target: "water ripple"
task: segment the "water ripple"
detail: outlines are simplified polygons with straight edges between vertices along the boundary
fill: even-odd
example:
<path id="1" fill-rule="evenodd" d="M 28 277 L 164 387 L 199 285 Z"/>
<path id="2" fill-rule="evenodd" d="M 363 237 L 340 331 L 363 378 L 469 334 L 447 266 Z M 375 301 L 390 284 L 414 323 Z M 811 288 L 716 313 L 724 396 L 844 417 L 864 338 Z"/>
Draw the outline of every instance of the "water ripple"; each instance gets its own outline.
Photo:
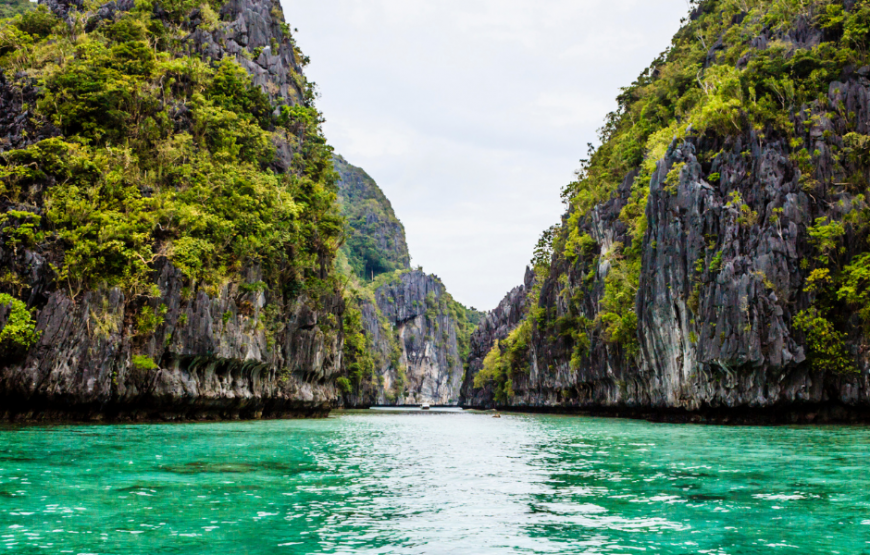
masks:
<path id="1" fill-rule="evenodd" d="M 361 411 L 338 414 L 329 420 L 156 426 L 74 426 L 0 429 L 0 551 L 25 555 L 44 552 L 111 554 L 355 554 L 624 554 L 633 553 L 738 555 L 771 552 L 806 554 L 869 554 L 870 434 L 866 428 L 729 428 L 663 425 L 619 420 L 517 415 L 494 419 L 484 413 Z"/>

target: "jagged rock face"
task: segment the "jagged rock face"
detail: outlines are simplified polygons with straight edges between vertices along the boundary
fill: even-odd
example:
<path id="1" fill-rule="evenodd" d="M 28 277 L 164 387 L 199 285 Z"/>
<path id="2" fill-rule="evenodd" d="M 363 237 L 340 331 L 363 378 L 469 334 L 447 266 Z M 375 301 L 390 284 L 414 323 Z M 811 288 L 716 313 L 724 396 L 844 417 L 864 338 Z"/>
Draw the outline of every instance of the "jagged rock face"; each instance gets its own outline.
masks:
<path id="1" fill-rule="evenodd" d="M 812 303 L 813 297 L 805 288 L 809 272 L 800 261 L 817 256 L 806 231 L 819 217 L 839 221 L 852 210 L 854 198 L 828 190 L 811 195 L 800 186 L 800 170 L 792 163 L 782 142 L 766 142 L 751 134 L 732 141 L 713 162 L 710 171 L 722 174 L 718 185 L 705 182 L 705 172 L 695 153 L 699 146 L 689 141 L 671 150 L 653 180 L 647 214 L 651 226 L 645 248 L 638 301 L 643 370 L 656 376 L 650 401 L 655 404 L 684 407 L 690 410 L 723 406 L 769 407 L 784 404 L 836 404 L 857 409 L 870 407 L 870 352 L 857 320 L 848 338 L 861 374 L 845 375 L 813 372 L 806 363 L 805 336 L 794 328 L 793 317 Z M 820 182 L 843 182 L 845 176 L 833 166 L 832 146 L 841 146 L 848 125 L 854 125 L 864 135 L 870 127 L 870 81 L 856 73 L 847 83 L 832 82 L 828 96 L 833 106 L 841 103 L 856 119 L 822 117 L 807 127 L 812 147 L 821 153 L 815 176 Z M 723 263 L 719 271 L 706 270 L 697 277 L 693 262 L 705 257 L 705 249 L 721 251 Z M 676 194 L 667 193 L 662 186 L 666 170 L 679 162 L 685 163 Z M 759 217 L 757 223 L 741 221 L 740 207 L 728 199 L 735 190 Z M 686 305 L 694 287 L 700 290 L 696 309 Z M 806 113 L 797 123 L 811 122 L 815 112 Z M 715 246 L 709 243 L 708 237 L 719 237 Z"/>
<path id="2" fill-rule="evenodd" d="M 84 4 L 84 0 L 40 0 L 40 4 L 46 6 L 61 18 L 65 18 L 70 10 L 81 10 Z"/>
<path id="3" fill-rule="evenodd" d="M 52 294 L 46 306 L 39 311 L 37 329 L 42 335 L 24 361 L 7 365 L 0 374 L 0 396 L 3 400 L 0 417 L 27 420 L 74 418 L 136 420 L 271 418 L 293 416 L 321 416 L 328 412 L 335 394 L 331 379 L 340 371 L 340 333 L 318 326 L 318 315 L 301 300 L 286 306 L 260 292 L 246 292 L 235 285 L 224 286 L 214 298 L 200 292 L 193 298 L 186 298 L 182 273 L 165 263 L 159 271 L 160 296 L 149 303 L 152 308 L 167 307 L 161 324 L 150 334 L 137 333 L 131 320 L 132 307 L 119 289 L 86 292 L 76 303 L 60 292 Z M 157 362 L 159 368 L 142 368 L 133 363 L 133 349 Z M 261 278 L 253 269 L 248 277 L 255 283 Z M 334 305 L 323 312 L 341 310 Z"/>
<path id="4" fill-rule="evenodd" d="M 283 105 L 305 104 L 309 101 L 298 77 L 303 74 L 302 62 L 297 54 L 288 26 L 284 25 L 284 14 L 279 0 L 229 0 L 222 7 L 220 13 L 222 23 L 215 31 L 204 28 L 199 10 L 193 11 L 187 24 L 191 31 L 185 42 L 189 51 L 216 61 L 229 57 L 233 59 L 251 75 L 254 84 L 261 87 L 277 110 Z M 272 165 L 276 172 L 283 173 L 290 170 L 295 150 L 288 136 L 277 134 L 271 138 L 277 152 Z"/>
<path id="5" fill-rule="evenodd" d="M 784 139 L 761 137 L 751 130 L 726 139 L 690 139 L 673 143 L 650 179 L 640 278 L 636 299 L 640 352 L 634 357 L 592 331 L 590 349 L 580 365 L 571 366 L 571 342 L 535 327 L 527 373 L 514 375 L 511 408 L 614 411 L 624 413 L 693 413 L 727 419 L 758 418 L 795 421 L 867 419 L 870 415 L 870 348 L 857 316 L 851 319 L 846 344 L 857 365 L 857 373 L 843 374 L 814 370 L 808 359 L 807 335 L 795 327 L 794 316 L 813 304 L 814 294 L 805 288 L 810 271 L 804 261 L 819 256 L 807 230 L 820 218 L 842 221 L 862 200 L 840 186 L 859 169 L 834 156 L 844 148 L 844 136 L 851 131 L 866 136 L 870 131 L 870 68 L 861 68 L 830 84 L 825 104 L 838 110 L 822 110 L 817 102 L 793 113 L 791 119 L 809 152 L 816 152 L 812 179 L 821 184 L 809 191 Z M 580 224 L 580 230 L 594 238 L 597 250 L 575 265 L 557 257 L 542 287 L 539 305 L 555 318 L 568 314 L 567 299 L 576 299 L 584 316 L 592 323 L 596 319 L 611 263 L 607 257 L 617 243 L 630 244 L 631 238 L 618 216 L 629 200 L 634 174 L 630 174 L 608 202 L 596 206 Z M 463 396 L 466 406 L 487 407 L 494 405 L 492 391 L 467 388 L 480 365 L 472 363 Z M 800 24 L 785 37 L 796 45 L 811 46 L 820 42 L 820 32 Z M 482 327 L 474 335 L 483 341 L 474 347 L 477 358 L 507 333 L 490 334 Z M 847 228 L 842 256 L 847 260 L 857 255 L 854 231 Z M 678 183 L 668 182 L 668 173 L 682 163 Z M 773 40 L 767 31 L 754 42 Z"/>
<path id="6" fill-rule="evenodd" d="M 378 288 L 375 293 L 376 304 L 362 302 L 363 324 L 376 357 L 376 385 L 360 395 L 352 396 L 346 402 L 347 406 L 398 405 L 426 403 L 436 405 L 457 405 L 463 372 L 457 333 L 457 325 L 446 303 L 446 290 L 440 280 L 419 270 L 397 273 L 394 280 Z M 403 386 L 400 373 L 405 373 Z"/>
<path id="7" fill-rule="evenodd" d="M 347 221 L 347 241 L 343 248 L 354 272 L 366 280 L 387 272 L 410 268 L 410 256 L 406 240 L 404 227 L 395 214 L 390 202 L 372 178 L 363 170 L 350 164 L 342 156 L 335 156 L 334 166 L 339 175 L 339 201 L 342 206 L 343 214 Z"/>
<path id="8" fill-rule="evenodd" d="M 525 284 L 510 291 L 494 310 L 488 313 L 470 337 L 470 353 L 461 387 L 460 404 L 464 406 L 479 407 L 487 407 L 492 404 L 493 392 L 490 387 L 474 389 L 474 377 L 483 367 L 483 360 L 497 341 L 501 341 L 508 337 L 511 331 L 517 327 L 524 317 L 526 312 L 527 294 L 532 285 L 534 275 L 529 269 L 526 274 Z"/>
<path id="9" fill-rule="evenodd" d="M 38 91 L 32 86 L 25 86 L 22 91 L 11 86 L 2 71 L 0 71 L 0 153 L 10 150 L 25 148 L 42 140 L 60 135 L 60 130 L 51 124 L 38 121 L 33 116 L 32 110 L 27 108 L 35 105 Z M 26 277 L 30 292 L 27 302 L 28 306 L 41 305 L 46 302 L 53 286 L 49 263 L 42 255 L 29 249 L 21 249 L 17 252 L 9 252 L 0 245 L 0 266 L 6 270 Z M 0 207 L 4 211 L 12 209 L 24 212 L 41 212 L 32 206 L 19 204 L 12 204 L 7 201 L 0 201 Z"/>
<path id="10" fill-rule="evenodd" d="M 274 102 L 282 104 L 297 104 L 303 101 L 305 93 L 293 76 L 302 73 L 302 68 L 294 50 L 291 36 L 282 27 L 284 16 L 279 0 L 229 0 L 222 8 L 220 14 L 222 21 L 228 22 L 213 32 L 202 28 L 196 11 L 191 18 L 191 27 L 196 27 L 189 39 L 195 51 L 216 60 L 220 60 L 227 55 L 231 56 L 253 76 L 254 84 L 261 86 Z"/>
<path id="11" fill-rule="evenodd" d="M 807 364 L 803 335 L 795 330 L 791 319 L 812 300 L 803 288 L 808 271 L 801 269 L 801 258 L 815 256 L 805 231 L 816 218 L 850 211 L 850 203 L 813 202 L 798 182 L 800 172 L 783 153 L 783 145 L 749 136 L 737 138 L 705 169 L 695 156 L 697 145 L 690 141 L 672 147 L 651 181 L 640 288 L 637 303 L 641 352 L 637 359 L 630 359 L 617 347 L 598 340 L 581 368 L 570 368 L 570 349 L 539 332 L 534 336 L 529 375 L 514 377 L 512 407 L 564 409 L 657 409 L 728 415 L 776 410 L 783 419 L 827 418 L 844 419 L 866 416 L 870 407 L 870 353 L 857 325 L 849 339 L 861 373 L 847 375 L 813 372 Z M 595 239 L 604 254 L 615 241 L 627 240 L 625 226 L 615 218 L 628 199 L 629 187 L 623 186 L 613 200 L 596 208 L 583 229 Z M 860 76 L 849 83 L 832 83 L 831 95 L 842 95 L 862 118 L 858 128 L 867 128 L 869 110 L 857 100 L 870 98 L 870 82 Z M 588 318 L 594 319 L 609 264 L 603 256 L 596 270 L 596 283 L 582 299 Z M 556 277 L 543 284 L 541 304 L 563 315 L 565 310 Z M 740 224 L 738 208 L 728 201 L 733 190 L 741 192 L 744 201 L 762 216 L 755 225 Z M 465 389 L 464 405 L 481 408 L 493 406 L 492 391 Z M 710 251 L 722 252 L 721 270 L 695 274 L 696 261 L 710 257 Z M 670 168 L 681 162 L 685 165 L 675 194 L 662 186 Z M 483 353 L 510 330 L 490 336 L 478 328 L 475 352 Z M 583 287 L 583 272 L 568 267 L 568 287 Z M 823 121 L 811 135 L 822 138 L 823 127 L 837 128 L 837 122 Z M 702 283 L 695 313 L 689 300 L 697 283 Z M 703 177 L 712 171 L 722 174 L 718 184 L 710 184 Z M 480 365 L 471 365 L 467 384 Z M 779 219 L 769 217 L 780 207 Z M 718 237 L 712 248 L 708 238 Z M 824 164 L 818 171 L 831 171 Z"/>
<path id="12" fill-rule="evenodd" d="M 343 299 L 335 295 L 315 303 L 305 297 L 289 298 L 262 292 L 262 276 L 257 268 L 249 268 L 245 283 L 229 283 L 215 289 L 188 288 L 181 272 L 166 261 L 157 260 L 153 277 L 160 292 L 146 303 L 157 316 L 153 329 L 142 330 L 137 318 L 143 308 L 141 300 L 126 298 L 119 289 L 86 291 L 74 300 L 56 282 L 44 256 L 24 247 L 13 252 L 0 246 L 0 266 L 26 278 L 30 306 L 36 307 L 38 342 L 21 360 L 0 360 L 0 418 L 29 420 L 52 419 L 222 419 L 325 415 L 335 404 L 334 378 L 341 371 Z M 302 103 L 304 94 L 293 75 L 302 72 L 289 37 L 282 28 L 283 13 L 277 0 L 230 0 L 221 12 L 223 22 L 216 31 L 205 32 L 191 17 L 189 47 L 216 61 L 231 54 L 250 72 L 276 105 Z M 23 147 L 60 132 L 52 126 L 35 127 L 23 105 L 34 105 L 35 89 L 14 92 L 0 74 L 0 150 Z M 135 5 L 131 0 L 120 0 L 104 4 L 88 21 L 111 18 Z M 40 0 L 63 18 L 71 11 L 84 9 L 81 0 Z M 293 154 L 289 144 L 278 144 L 275 169 L 286 169 Z M 239 48 L 262 49 L 255 61 L 240 52 Z M 136 361 L 133 353 L 150 358 L 157 368 Z M 0 309 L 0 330 L 5 324 L 7 306 Z M 2 209 L 36 210 L 4 203 Z"/>
<path id="13" fill-rule="evenodd" d="M 29 86 L 20 91 L 10 86 L 4 74 L 0 71 L 0 153 L 10 150 L 23 148 L 40 141 L 60 134 L 59 130 L 52 124 L 41 124 L 33 121 L 30 110 L 26 108 L 35 105 L 37 98 L 37 91 L 33 86 Z"/>

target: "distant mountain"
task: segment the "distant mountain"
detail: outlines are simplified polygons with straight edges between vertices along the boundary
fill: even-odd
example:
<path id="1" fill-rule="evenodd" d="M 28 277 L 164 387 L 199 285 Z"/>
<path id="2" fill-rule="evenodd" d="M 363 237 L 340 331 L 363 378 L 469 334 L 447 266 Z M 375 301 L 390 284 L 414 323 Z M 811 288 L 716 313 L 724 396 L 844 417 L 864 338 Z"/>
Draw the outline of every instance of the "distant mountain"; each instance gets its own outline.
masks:
<path id="1" fill-rule="evenodd" d="M 340 177 L 338 184 L 339 192 L 339 201 L 342 207 L 342 212 L 347 221 L 347 236 L 345 246 L 341 249 L 354 273 L 359 277 L 370 280 L 379 275 L 399 270 L 410 269 L 410 259 L 403 225 L 396 216 L 390 202 L 376 183 L 364 170 L 348 163 L 340 154 L 334 158 L 334 166 Z"/>
<path id="2" fill-rule="evenodd" d="M 348 274 L 348 312 L 344 322 L 347 335 L 344 365 L 347 371 L 342 402 L 346 406 L 394 405 L 425 403 L 442 405 L 458 403 L 465 362 L 470 351 L 470 334 L 484 316 L 473 308 L 469 309 L 454 300 L 438 277 L 410 267 L 410 259 L 403 225 L 396 216 L 390 202 L 372 178 L 363 170 L 350 164 L 342 156 L 334 156 L 334 166 L 340 177 L 338 184 L 339 199 L 346 222 L 346 241 L 339 254 L 338 269 Z"/>

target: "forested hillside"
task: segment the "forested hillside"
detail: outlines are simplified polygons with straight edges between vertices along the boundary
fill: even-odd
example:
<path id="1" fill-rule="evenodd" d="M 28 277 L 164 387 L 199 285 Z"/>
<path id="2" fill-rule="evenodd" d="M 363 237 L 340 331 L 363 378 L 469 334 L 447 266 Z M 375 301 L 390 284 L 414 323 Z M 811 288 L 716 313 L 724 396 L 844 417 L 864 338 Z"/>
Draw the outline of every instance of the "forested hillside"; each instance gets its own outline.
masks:
<path id="1" fill-rule="evenodd" d="M 389 200 L 370 176 L 362 169 L 350 164 L 341 156 L 336 156 L 334 161 L 338 177 L 339 200 L 346 223 L 346 239 L 341 251 L 345 256 L 352 272 L 362 280 L 370 280 L 379 275 L 399 270 L 410 269 L 410 256 L 406 241 L 404 227 L 396 216 Z"/>
<path id="2" fill-rule="evenodd" d="M 3 4 L 0 4 L 0 19 L 10 18 L 16 15 L 25 13 L 35 8 L 36 4 L 35 4 L 29 0 L 5 0 Z"/>
<path id="3" fill-rule="evenodd" d="M 690 411 L 709 414 L 766 411 L 787 418 L 826 416 L 849 419 L 870 409 L 868 333 L 870 329 L 870 212 L 866 198 L 870 165 L 870 57 L 870 3 L 862 0 L 705 0 L 696 4 L 668 50 L 618 96 L 619 108 L 607 117 L 600 133 L 601 147 L 591 149 L 575 180 L 562 191 L 568 209 L 561 223 L 544 234 L 535 253 L 523 322 L 501 333 L 481 368 L 466 378 L 476 386 L 465 397 L 470 404 L 585 409 Z"/>

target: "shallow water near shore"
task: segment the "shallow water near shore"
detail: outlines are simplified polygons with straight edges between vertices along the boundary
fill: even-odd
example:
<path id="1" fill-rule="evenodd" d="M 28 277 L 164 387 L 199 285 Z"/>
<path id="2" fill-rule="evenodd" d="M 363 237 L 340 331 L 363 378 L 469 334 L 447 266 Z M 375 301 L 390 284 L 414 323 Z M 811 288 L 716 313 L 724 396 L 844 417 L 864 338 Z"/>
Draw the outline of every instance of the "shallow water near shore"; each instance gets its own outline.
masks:
<path id="1" fill-rule="evenodd" d="M 163 425 L 125 425 L 0 428 L 0 553 L 174 554 L 533 554 L 570 553 L 746 554 L 767 553 L 824 554 L 870 554 L 870 427 L 723 427 L 659 424 L 615 419 L 506 414 L 495 420 L 490 414 L 455 411 L 372 411 L 339 412 L 325 420 Z"/>

